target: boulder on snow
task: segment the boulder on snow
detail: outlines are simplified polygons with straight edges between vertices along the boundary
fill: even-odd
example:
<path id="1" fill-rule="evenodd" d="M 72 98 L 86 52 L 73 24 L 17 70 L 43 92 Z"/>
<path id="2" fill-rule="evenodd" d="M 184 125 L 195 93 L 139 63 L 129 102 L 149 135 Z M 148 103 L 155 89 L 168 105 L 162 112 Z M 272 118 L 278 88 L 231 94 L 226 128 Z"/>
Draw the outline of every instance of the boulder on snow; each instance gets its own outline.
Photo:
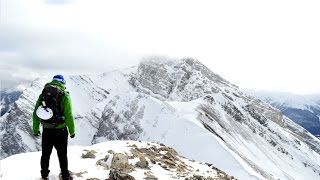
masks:
<path id="1" fill-rule="evenodd" d="M 149 164 L 145 157 L 144 156 L 140 156 L 139 159 L 139 160 L 135 165 L 135 167 L 146 169 L 144 168 L 148 168 L 148 164 Z"/>
<path id="2" fill-rule="evenodd" d="M 145 177 L 142 179 L 149 180 L 158 180 L 158 178 L 154 176 L 152 172 L 150 171 L 148 171 L 144 173 Z"/>
<path id="3" fill-rule="evenodd" d="M 121 153 L 115 153 L 112 160 L 111 167 L 112 169 L 123 170 L 131 170 L 131 166 L 129 164 L 128 157 L 125 155 Z"/>
<path id="4" fill-rule="evenodd" d="M 96 158 L 95 153 L 98 153 L 96 151 L 92 150 L 84 150 L 82 153 L 82 158 L 92 158 L 92 159 Z"/>
<path id="5" fill-rule="evenodd" d="M 108 169 L 109 168 L 107 164 L 107 162 L 110 156 L 108 155 L 106 155 L 105 158 L 101 159 L 100 159 L 96 162 L 96 166 L 97 165 L 104 167 L 106 169 Z"/>
<path id="6" fill-rule="evenodd" d="M 108 180 L 134 180 L 136 179 L 132 176 L 128 174 L 118 170 L 112 169 L 111 171 L 110 169 L 109 178 Z"/>

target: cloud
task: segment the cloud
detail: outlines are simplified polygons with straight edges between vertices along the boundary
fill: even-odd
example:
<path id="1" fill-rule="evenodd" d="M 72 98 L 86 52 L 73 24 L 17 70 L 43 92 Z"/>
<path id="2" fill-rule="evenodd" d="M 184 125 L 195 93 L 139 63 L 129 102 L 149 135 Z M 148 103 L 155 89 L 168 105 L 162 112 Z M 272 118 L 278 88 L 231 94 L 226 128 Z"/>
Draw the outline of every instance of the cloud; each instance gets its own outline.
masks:
<path id="1" fill-rule="evenodd" d="M 31 81 L 36 77 L 37 77 L 37 74 L 30 71 L 30 69 L 24 67 L 16 64 L 17 63 L 19 63 L 19 56 L 13 53 L 2 53 L 4 52 L 0 53 L 0 60 L 1 58 L 0 64 L 1 68 L 0 75 L 0 89 L 10 89 L 20 84 L 27 84 Z M 9 62 L 11 63 L 6 63 Z"/>
<path id="2" fill-rule="evenodd" d="M 38 32 L 33 29 L 22 29 L 15 26 L 5 26 L 0 29 L 0 48 L 1 70 L 0 74 L 1 88 L 8 88 L 22 83 L 26 83 L 31 81 L 37 77 L 49 74 L 53 75 L 59 72 L 66 74 L 78 73 L 82 74 L 96 72 L 103 72 L 118 68 L 131 66 L 135 64 L 139 61 L 141 55 L 135 53 L 131 53 L 124 50 L 120 50 L 109 46 L 103 42 L 100 42 L 85 35 L 77 32 L 72 32 L 65 30 Z"/>
<path id="3" fill-rule="evenodd" d="M 58 5 L 62 5 L 68 3 L 74 2 L 74 0 L 46 0 L 46 3 L 49 4 Z"/>
<path id="4" fill-rule="evenodd" d="M 305 92 L 316 89 L 320 90 L 320 85 L 314 85 L 320 72 L 316 69 L 319 58 L 320 26 L 318 22 L 320 2 L 311 0 L 307 2 L 286 0 L 280 1 L 271 0 L 266 2 L 252 0 L 236 1 L 218 1 L 164 0 L 160 1 L 138 0 L 134 1 L 128 0 L 107 1 L 103 0 L 39 0 L 31 2 L 23 0 L 1 1 L 0 12 L 0 52 L 4 53 L 1 60 L 37 72 L 53 70 L 58 71 L 80 72 L 89 70 L 102 71 L 114 66 L 121 67 L 126 64 L 132 65 L 137 63 L 140 55 L 149 54 L 162 54 L 175 57 L 182 57 L 187 56 L 197 58 L 217 73 L 241 87 L 250 88 L 276 89 Z"/>
<path id="5" fill-rule="evenodd" d="M 0 20 L 1 24 L 0 33 L 0 48 L 1 74 L 0 78 L 1 88 L 8 88 L 23 83 L 29 82 L 36 77 L 42 76 L 48 74 L 55 74 L 55 72 L 71 73 L 81 73 L 102 72 L 117 68 L 130 66 L 138 62 L 140 55 L 122 48 L 118 48 L 108 44 L 108 42 L 100 39 L 103 34 L 88 33 L 84 31 L 83 24 L 73 21 L 78 18 L 85 17 L 81 13 L 77 14 L 73 17 L 69 16 L 70 12 L 75 11 L 77 5 L 70 3 L 72 1 L 36 1 L 33 3 L 17 0 L 1 1 L 0 12 Z M 63 3 L 58 6 L 53 6 L 52 3 Z"/>

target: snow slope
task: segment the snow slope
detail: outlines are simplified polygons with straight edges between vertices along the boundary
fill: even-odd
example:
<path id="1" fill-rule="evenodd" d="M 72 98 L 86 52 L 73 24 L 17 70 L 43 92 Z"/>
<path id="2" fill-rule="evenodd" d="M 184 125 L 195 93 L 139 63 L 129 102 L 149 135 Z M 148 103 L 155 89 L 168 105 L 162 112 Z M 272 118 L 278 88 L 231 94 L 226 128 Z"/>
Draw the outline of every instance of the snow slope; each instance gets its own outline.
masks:
<path id="1" fill-rule="evenodd" d="M 164 143 L 174 148 L 183 155 L 192 159 L 212 163 L 218 168 L 239 179 L 320 179 L 320 141 L 301 127 L 283 115 L 280 111 L 257 99 L 243 93 L 234 85 L 212 72 L 198 61 L 193 59 L 171 60 L 159 61 L 159 57 L 150 60 L 142 62 L 136 67 L 114 71 L 98 75 L 83 75 L 67 77 L 68 87 L 73 102 L 76 125 L 76 137 L 70 144 L 83 146 L 111 140 L 140 140 Z M 11 113 L 0 119 L 1 150 L 0 154 L 2 158 L 19 153 L 40 150 L 40 141 L 34 138 L 31 133 L 31 114 L 33 110 L 33 106 L 45 82 L 43 79 L 38 79 L 20 97 Z"/>

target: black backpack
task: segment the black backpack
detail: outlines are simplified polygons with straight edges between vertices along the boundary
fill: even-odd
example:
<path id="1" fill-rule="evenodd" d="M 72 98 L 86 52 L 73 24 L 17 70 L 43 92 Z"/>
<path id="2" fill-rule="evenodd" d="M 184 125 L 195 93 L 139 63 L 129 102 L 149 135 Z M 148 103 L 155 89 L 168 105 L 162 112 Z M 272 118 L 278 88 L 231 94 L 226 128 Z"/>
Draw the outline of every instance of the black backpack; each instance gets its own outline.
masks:
<path id="1" fill-rule="evenodd" d="M 44 87 L 44 88 L 41 95 L 41 104 L 46 106 L 43 108 L 50 108 L 53 112 L 53 117 L 48 120 L 42 121 L 43 123 L 47 123 L 55 125 L 59 124 L 64 123 L 64 120 L 62 102 L 63 97 L 65 94 L 65 92 L 55 85 L 48 85 Z M 42 102 L 44 101 L 45 103 Z"/>

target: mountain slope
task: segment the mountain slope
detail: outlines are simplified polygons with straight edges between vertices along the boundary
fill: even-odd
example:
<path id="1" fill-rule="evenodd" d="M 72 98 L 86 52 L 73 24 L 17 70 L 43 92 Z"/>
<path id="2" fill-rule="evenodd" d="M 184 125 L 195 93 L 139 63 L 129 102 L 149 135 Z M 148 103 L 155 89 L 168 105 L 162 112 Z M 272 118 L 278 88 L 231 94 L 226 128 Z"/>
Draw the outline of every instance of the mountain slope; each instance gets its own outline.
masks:
<path id="1" fill-rule="evenodd" d="M 313 96 L 305 96 L 292 94 L 288 93 L 262 92 L 255 92 L 251 91 L 250 93 L 254 96 L 259 98 L 267 102 L 274 107 L 282 111 L 282 113 L 303 127 L 311 133 L 316 136 L 320 136 L 320 103 L 317 103 L 317 97 Z"/>
<path id="2" fill-rule="evenodd" d="M 12 107 L 12 105 L 19 97 L 22 93 L 21 91 L 10 91 L 6 90 L 8 91 L 0 91 L 0 116 L 2 116 L 6 113 L 10 111 Z"/>
<path id="3" fill-rule="evenodd" d="M 123 139 L 162 142 L 173 147 L 184 156 L 201 161 L 213 163 L 217 167 L 240 179 L 318 179 L 320 175 L 320 141 L 291 120 L 283 116 L 280 111 L 257 99 L 243 93 L 234 85 L 212 72 L 198 61 L 193 59 L 171 60 L 152 58 L 148 61 L 141 62 L 139 66 L 106 73 L 98 75 L 86 75 L 67 77 L 67 85 L 73 101 L 77 132 L 76 139 L 70 144 L 88 145 L 109 140 L 116 140 Z M 35 101 L 46 80 L 39 79 L 21 95 L 10 114 L 0 119 L 0 133 L 5 138 L 1 140 L 1 157 L 6 157 L 15 153 L 39 150 L 39 142 L 31 134 L 31 115 Z"/>

